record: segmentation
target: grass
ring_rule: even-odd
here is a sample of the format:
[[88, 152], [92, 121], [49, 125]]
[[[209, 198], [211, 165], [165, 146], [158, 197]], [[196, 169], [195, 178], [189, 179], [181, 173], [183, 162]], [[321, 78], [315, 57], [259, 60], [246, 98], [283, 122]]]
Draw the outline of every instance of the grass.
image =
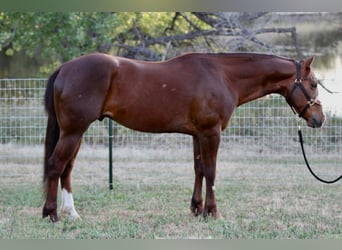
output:
[[[16, 174], [1, 176], [0, 191], [0, 239], [165, 239], [184, 238], [221, 239], [342, 239], [342, 198], [341, 185], [326, 185], [318, 183], [309, 175], [301, 164], [291, 162], [289, 167], [280, 162], [247, 164], [230, 160], [223, 152], [219, 158], [216, 188], [217, 201], [221, 217], [216, 220], [210, 218], [206, 220], [191, 215], [189, 208], [193, 183], [193, 176], [191, 150], [166, 150], [162, 151], [142, 149], [138, 150], [115, 151], [114, 174], [114, 190], [108, 191], [107, 178], [106, 152], [96, 148], [89, 155], [90, 148], [82, 148], [73, 175], [73, 181], [75, 205], [83, 220], [74, 222], [62, 217], [59, 224], [51, 224], [48, 219], [41, 219], [41, 212], [43, 201], [41, 186], [41, 165], [36, 163], [31, 165], [24, 162], [14, 162], [1, 165], [1, 173], [8, 173], [16, 169]], [[179, 153], [179, 157], [173, 156]]]
[[334, 188], [323, 194], [322, 187], [314, 189], [309, 185], [291, 186], [284, 184], [277, 187], [268, 184], [255, 186], [246, 180], [238, 183], [234, 182], [217, 190], [221, 214], [221, 218], [216, 220], [209, 218], [206, 222], [202, 219], [191, 216], [188, 208], [191, 189], [180, 186], [162, 185], [144, 185], [139, 187], [121, 184], [117, 185], [115, 190], [110, 192], [104, 187], [95, 190], [85, 187], [76, 187], [75, 198], [76, 206], [83, 218], [81, 221], [71, 222], [66, 218], [62, 218], [60, 223], [54, 224], [40, 218], [41, 204], [41, 194], [39, 188], [22, 188], [18, 186], [17, 190], [1, 188], [1, 219], [0, 238], [5, 239], [31, 238], [38, 239], [56, 238], [99, 239], [113, 239], [140, 238], [144, 239], [171, 238], [258, 239], [298, 238], [303, 239], [324, 239], [329, 238], [342, 239], [342, 224], [339, 198], [336, 194], [339, 188]]

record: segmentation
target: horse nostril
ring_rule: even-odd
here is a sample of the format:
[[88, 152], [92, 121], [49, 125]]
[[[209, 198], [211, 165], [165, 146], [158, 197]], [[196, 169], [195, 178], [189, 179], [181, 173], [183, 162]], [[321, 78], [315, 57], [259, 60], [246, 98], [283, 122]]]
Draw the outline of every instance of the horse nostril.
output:
[[309, 126], [313, 128], [318, 128], [322, 127], [324, 120], [325, 119], [321, 120], [322, 119], [318, 120], [314, 117], [312, 117], [309, 122]]

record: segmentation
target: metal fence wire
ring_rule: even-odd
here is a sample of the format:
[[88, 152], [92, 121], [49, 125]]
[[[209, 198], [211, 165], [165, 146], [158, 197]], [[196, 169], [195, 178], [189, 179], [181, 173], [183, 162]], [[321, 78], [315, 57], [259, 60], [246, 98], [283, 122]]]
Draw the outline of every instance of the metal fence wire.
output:
[[[297, 120], [283, 98], [278, 95], [270, 95], [239, 107], [235, 112], [227, 129], [223, 133], [219, 152], [225, 152], [230, 155], [230, 160], [253, 164], [257, 161], [280, 161], [285, 163], [302, 160], [297, 135]], [[46, 123], [47, 119], [43, 105], [43, 98], [47, 79], [0, 79], [0, 146], [13, 145], [17, 147], [27, 147], [42, 146], [44, 142]], [[327, 120], [324, 128], [316, 129], [305, 128], [305, 122], [301, 121], [307, 153], [314, 164], [326, 165], [337, 167], [342, 163], [342, 118], [332, 114], [326, 110]], [[125, 147], [132, 148], [169, 149], [192, 148], [192, 140], [190, 136], [179, 134], [155, 134], [135, 132], [114, 122], [113, 131], [113, 147], [118, 148]], [[83, 144], [92, 147], [108, 147], [108, 118], [101, 122], [97, 121], [92, 124], [84, 136]], [[4, 153], [0, 153], [0, 163], [5, 164], [9, 160]], [[30, 153], [21, 157], [30, 159]]]

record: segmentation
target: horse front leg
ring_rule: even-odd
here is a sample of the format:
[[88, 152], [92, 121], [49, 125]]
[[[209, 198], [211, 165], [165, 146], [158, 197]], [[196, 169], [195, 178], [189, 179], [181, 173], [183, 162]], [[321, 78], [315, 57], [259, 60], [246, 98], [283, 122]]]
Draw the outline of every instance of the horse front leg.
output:
[[220, 141], [220, 130], [214, 130], [199, 137], [199, 142], [201, 151], [201, 155], [203, 164], [203, 174], [206, 181], [206, 192], [205, 203], [204, 208], [202, 214], [205, 219], [209, 214], [214, 218], [218, 218], [219, 214], [217, 207], [215, 196], [215, 187], [216, 165], [217, 154]]
[[193, 215], [197, 216], [201, 214], [202, 214], [203, 210], [202, 187], [203, 179], [203, 167], [201, 153], [200, 149], [200, 145], [197, 137], [193, 135], [193, 144], [194, 162], [194, 166], [195, 178], [193, 194], [192, 196], [190, 208]]

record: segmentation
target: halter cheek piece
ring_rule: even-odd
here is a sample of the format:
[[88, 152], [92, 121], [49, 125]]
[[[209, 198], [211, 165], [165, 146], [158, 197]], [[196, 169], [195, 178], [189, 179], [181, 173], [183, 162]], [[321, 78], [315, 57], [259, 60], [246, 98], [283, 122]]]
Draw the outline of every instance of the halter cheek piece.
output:
[[[292, 110], [296, 115], [297, 113], [299, 117], [303, 117], [303, 116], [308, 109], [309, 108], [314, 105], [317, 104], [317, 105], [321, 105], [321, 102], [316, 98], [318, 97], [311, 98], [302, 83], [301, 72], [301, 62], [303, 61], [296, 61], [296, 78], [292, 89], [289, 95], [286, 99], [287, 103], [288, 103]], [[291, 98], [294, 92], [297, 88], [299, 88], [307, 99], [307, 102], [304, 108], [299, 112], [296, 111], [294, 107], [291, 103]], [[308, 79], [304, 79], [302, 80], [306, 80]]]

